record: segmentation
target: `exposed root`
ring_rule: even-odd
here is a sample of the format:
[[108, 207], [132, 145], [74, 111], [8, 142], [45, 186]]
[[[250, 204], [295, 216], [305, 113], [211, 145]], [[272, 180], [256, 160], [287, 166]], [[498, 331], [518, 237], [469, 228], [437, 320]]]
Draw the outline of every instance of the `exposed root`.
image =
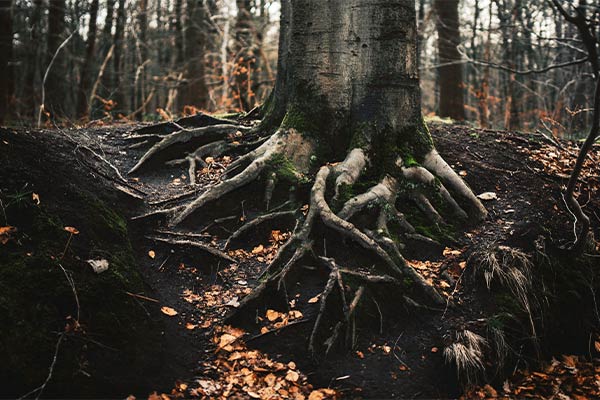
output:
[[388, 204], [394, 204], [398, 191], [398, 181], [394, 178], [386, 175], [380, 183], [374, 186], [367, 191], [352, 198], [345, 203], [338, 215], [342, 219], [347, 220], [370, 205], [375, 203]]
[[466, 184], [462, 178], [451, 168], [434, 148], [425, 157], [422, 165], [440, 179], [445, 186], [454, 193], [462, 198], [469, 207], [468, 211], [470, 218], [476, 221], [484, 220], [487, 216], [487, 211], [480, 201]]
[[155, 135], [166, 135], [183, 129], [198, 128], [212, 125], [235, 124], [236, 122], [232, 120], [222, 118], [218, 118], [204, 113], [199, 113], [194, 115], [180, 118], [174, 121], [169, 121], [142, 127], [132, 131], [136, 134], [141, 135], [146, 135], [150, 134]]
[[340, 194], [340, 188], [344, 185], [351, 185], [357, 181], [367, 164], [367, 158], [363, 150], [359, 148], [354, 148], [348, 155], [345, 160], [336, 167], [336, 172], [338, 175], [335, 184], [335, 193], [332, 201], [336, 202]]
[[436, 188], [443, 199], [451, 208], [454, 214], [459, 218], [463, 220], [467, 220], [469, 215], [461, 208], [448, 191], [443, 184], [438, 184], [434, 175], [426, 169], [418, 166], [404, 168], [401, 169], [404, 177], [410, 180], [422, 183]]
[[161, 242], [173, 245], [190, 247], [199, 249], [212, 255], [227, 261], [231, 263], [236, 263], [236, 260], [235, 260], [225, 253], [205, 243], [199, 241], [189, 240], [184, 240], [164, 238], [153, 236], [146, 236], [147, 239]]
[[216, 125], [188, 130], [187, 128], [170, 134], [166, 136], [147, 151], [133, 168], [129, 172], [129, 174], [133, 173], [138, 170], [151, 158], [163, 150], [177, 143], [184, 143], [199, 137], [205, 138], [209, 142], [226, 139], [229, 133], [230, 134], [240, 130], [244, 130], [248, 129], [237, 125], [225, 124], [221, 125]]
[[224, 250], [228, 249], [232, 241], [234, 241], [243, 235], [256, 228], [260, 225], [268, 221], [272, 221], [281, 218], [290, 217], [294, 215], [296, 211], [283, 211], [279, 212], [275, 212], [263, 215], [260, 216], [250, 221], [242, 226], [231, 235], [228, 239], [223, 248]]
[[[263, 144], [258, 148], [250, 153], [248, 158], [243, 161], [250, 161], [249, 165], [238, 174], [231, 177], [210, 188], [199, 197], [184, 207], [182, 211], [177, 213], [171, 222], [172, 225], [176, 225], [182, 222], [188, 217], [207, 203], [218, 199], [234, 190], [242, 187], [257, 179], [267, 166], [268, 163], [277, 155], [283, 155], [289, 158], [292, 163], [297, 166], [299, 171], [302, 171], [306, 166], [302, 164], [307, 160], [315, 145], [307, 141], [301, 134], [291, 129], [287, 131], [280, 130], [272, 136]], [[295, 171], [300, 179], [301, 173]]]

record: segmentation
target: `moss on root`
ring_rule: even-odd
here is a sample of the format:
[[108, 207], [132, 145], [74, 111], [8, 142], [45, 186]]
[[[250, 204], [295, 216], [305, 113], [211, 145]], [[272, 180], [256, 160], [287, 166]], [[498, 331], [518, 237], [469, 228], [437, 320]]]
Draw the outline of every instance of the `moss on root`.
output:
[[[47, 376], [59, 333], [64, 333], [68, 317], [77, 318], [77, 308], [74, 295], [61, 266], [72, 276], [80, 304], [80, 328], [64, 335], [51, 385], [47, 387], [46, 395], [110, 395], [131, 385], [138, 373], [159, 367], [160, 357], [156, 351], [160, 342], [159, 327], [149, 319], [143, 307], [125, 292], [144, 292], [143, 280], [136, 269], [135, 259], [127, 235], [126, 221], [98, 198], [89, 193], [68, 201], [79, 205], [76, 216], [60, 215], [42, 205], [37, 206], [30, 199], [15, 203], [5, 209], [9, 223], [18, 228], [18, 234], [0, 250], [0, 335], [3, 339], [0, 343], [0, 378], [5, 385], [3, 389], [5, 394], [20, 395], [40, 385]], [[103, 258], [109, 261], [109, 270], [97, 275], [84, 260]], [[63, 229], [65, 225], [75, 225], [81, 233], [73, 237], [65, 253], [65, 247], [70, 234]], [[80, 220], [79, 225], [73, 222], [74, 218]]]

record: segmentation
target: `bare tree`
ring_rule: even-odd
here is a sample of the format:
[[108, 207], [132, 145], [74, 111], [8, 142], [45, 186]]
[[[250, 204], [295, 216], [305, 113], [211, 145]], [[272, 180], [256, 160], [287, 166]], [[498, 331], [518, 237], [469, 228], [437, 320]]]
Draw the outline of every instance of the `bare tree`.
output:
[[439, 115], [442, 117], [449, 117], [456, 120], [464, 120], [465, 118], [463, 93], [464, 89], [463, 77], [462, 58], [456, 47], [461, 43], [460, 30], [460, 25], [458, 9], [459, 4], [459, 0], [435, 0], [434, 4], [437, 16], [438, 49], [439, 57], [439, 65], [438, 69], [439, 77]]
[[89, 16], [90, 16], [88, 30], [88, 34], [86, 46], [86, 51], [80, 79], [77, 109], [77, 115], [80, 117], [90, 117], [87, 115], [88, 107], [88, 99], [91, 82], [90, 83], [93, 66], [92, 64], [95, 53], [97, 33], [97, 20], [99, 4], [99, 0], [92, 0], [90, 7]]
[[0, 3], [0, 52], [3, 56], [0, 62], [0, 125], [9, 113], [11, 100], [14, 92], [14, 80], [11, 63], [13, 62], [12, 58], [13, 52], [13, 35], [12, 12], [13, 0]]

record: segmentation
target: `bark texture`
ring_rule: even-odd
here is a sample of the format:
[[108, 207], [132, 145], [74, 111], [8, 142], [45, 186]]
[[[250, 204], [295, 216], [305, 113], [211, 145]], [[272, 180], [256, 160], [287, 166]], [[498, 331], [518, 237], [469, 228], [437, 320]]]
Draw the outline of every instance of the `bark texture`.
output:
[[[56, 59], [48, 75], [46, 86], [46, 95], [45, 108], [53, 117], [64, 116], [63, 102], [65, 97], [63, 90], [64, 89], [62, 75], [66, 67], [64, 58], [59, 55]], [[65, 0], [49, 0], [47, 48], [47, 60], [45, 67], [49, 65], [56, 51], [65, 38]]]
[[0, 4], [0, 52], [3, 56], [0, 62], [0, 124], [3, 122], [9, 111], [11, 98], [14, 91], [12, 68], [9, 64], [12, 60], [13, 46], [12, 42], [13, 38], [12, 15], [12, 1], [5, 1]]
[[434, 4], [437, 17], [436, 23], [437, 27], [438, 38], [439, 68], [438, 66], [439, 80], [439, 115], [442, 117], [449, 117], [456, 120], [465, 120], [463, 86], [463, 68], [460, 62], [461, 56], [456, 47], [460, 44], [460, 25], [458, 9], [459, 4], [459, 0], [435, 0]]
[[188, 0], [187, 5], [187, 22], [185, 30], [185, 57], [188, 63], [186, 74], [187, 83], [183, 91], [182, 105], [188, 105], [202, 108], [206, 106], [208, 99], [208, 92], [205, 81], [205, 72], [204, 55], [206, 44], [206, 19], [207, 17], [204, 0]]
[[430, 142], [417, 134], [422, 125], [418, 72], [416, 20], [413, 1], [394, 0], [383, 3], [364, 2], [360, 0], [323, 2], [308, 0], [291, 1], [288, 53], [281, 55], [285, 60], [287, 112], [283, 125], [320, 136], [333, 153], [345, 153], [352, 141], [376, 150], [379, 144], [395, 147], [412, 147], [418, 142], [426, 146], [418, 152], [424, 152], [431, 147]]
[[90, 6], [90, 18], [88, 30], [88, 37], [86, 45], [86, 50], [84, 62], [82, 68], [78, 98], [77, 113], [78, 117], [90, 117], [87, 115], [88, 105], [88, 99], [91, 82], [92, 67], [92, 63], [95, 52], [97, 32], [97, 19], [99, 4], [99, 0], [93, 0]]

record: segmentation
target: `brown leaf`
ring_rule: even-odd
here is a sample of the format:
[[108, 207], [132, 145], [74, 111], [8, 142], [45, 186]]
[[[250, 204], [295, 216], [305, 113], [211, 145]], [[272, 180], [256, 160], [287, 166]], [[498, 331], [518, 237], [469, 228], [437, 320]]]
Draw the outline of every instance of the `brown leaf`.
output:
[[174, 316], [178, 314], [178, 312], [174, 309], [170, 307], [164, 306], [162, 307], [161, 308], [161, 312], [169, 316]]
[[66, 231], [72, 234], [72, 235], [76, 235], [80, 233], [75, 227], [67, 226], [65, 226], [64, 229]]
[[15, 227], [11, 226], [0, 226], [0, 243], [4, 245], [5, 244], [11, 239], [11, 237], [17, 230]]
[[156, 254], [154, 250], [150, 250], [148, 253], [149, 257], [153, 259], [156, 257]]
[[291, 382], [297, 382], [299, 378], [299, 373], [293, 370], [288, 370], [286, 374], [286, 375], [285, 379]]
[[40, 199], [39, 195], [36, 193], [32, 193], [32, 199], [35, 203], [36, 201], [36, 205], [40, 205], [41, 202]]
[[266, 316], [269, 321], [272, 322], [276, 320], [281, 317], [282, 314], [274, 310], [270, 309], [269, 308], [266, 312]]

